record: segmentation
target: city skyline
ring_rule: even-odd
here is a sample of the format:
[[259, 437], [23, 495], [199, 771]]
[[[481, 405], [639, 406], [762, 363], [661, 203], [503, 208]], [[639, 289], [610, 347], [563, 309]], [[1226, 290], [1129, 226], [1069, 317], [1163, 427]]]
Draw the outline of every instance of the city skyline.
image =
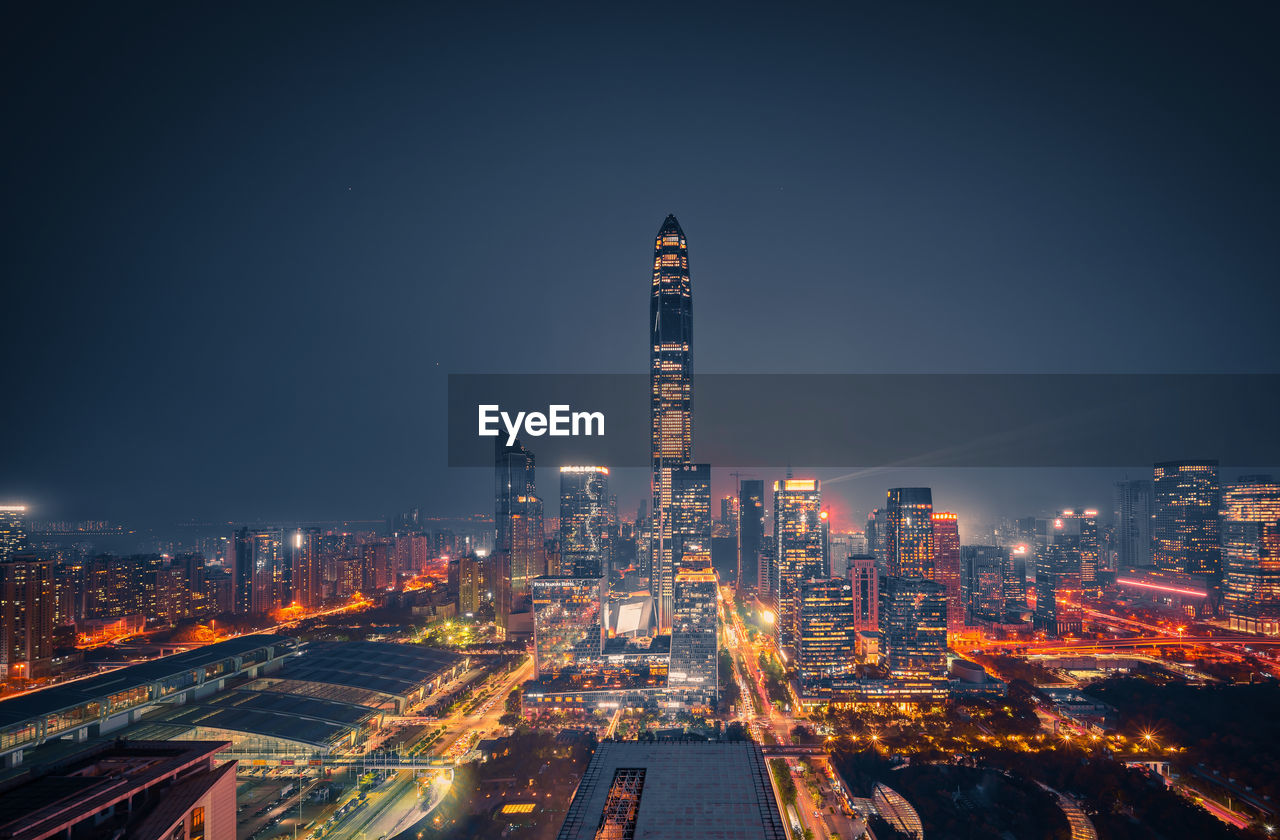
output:
[[[1255, 106], [1278, 81], [1265, 51], [1276, 10], [1252, 6], [1207, 33], [1194, 6], [1170, 5], [1154, 15], [1005, 7], [992, 17], [886, 10], [756, 17], [732, 24], [733, 37], [702, 44], [695, 32], [723, 23], [693, 8], [675, 34], [656, 21], [577, 20], [564, 28], [522, 12], [494, 22], [457, 7], [446, 14], [457, 33], [486, 32], [490, 48], [532, 70], [518, 79], [454, 40], [421, 50], [425, 11], [386, 11], [366, 24], [388, 40], [376, 52], [360, 37], [335, 47], [354, 73], [349, 86], [322, 86], [340, 14], [313, 8], [283, 53], [268, 34], [287, 24], [282, 10], [205, 25], [194, 11], [170, 10], [162, 21], [91, 10], [85, 28], [46, 38], [60, 23], [34, 7], [11, 30], [34, 32], [5, 52], [13, 73], [29, 80], [6, 93], [25, 131], [15, 134], [7, 268], [15, 279], [0, 331], [4, 358], [16, 360], [2, 432], [10, 441], [0, 492], [56, 519], [196, 520], [376, 518], [413, 505], [458, 514], [484, 509], [486, 474], [443, 469], [440, 405], [448, 372], [643, 371], [645, 234], [673, 211], [695, 239], [701, 320], [695, 347], [700, 372], [1019, 371], [1272, 372], [1280, 349], [1265, 314], [1274, 307], [1277, 114]], [[657, 89], [648, 44], [667, 43], [688, 122], [674, 141], [646, 117]], [[207, 75], [221, 58], [220, 26], [233, 31], [254, 75]], [[734, 43], [776, 47], [777, 62], [762, 67]], [[550, 218], [573, 225], [572, 247], [541, 233]], [[623, 498], [638, 498], [646, 481], [616, 477]], [[566, 64], [540, 65], [538, 44], [553, 45]], [[972, 481], [970, 493], [1000, 497], [998, 482]], [[928, 478], [886, 480], [883, 486], [939, 485]], [[1221, 154], [1208, 126], [1218, 126], [1231, 153]], [[1165, 324], [1196, 325], [1165, 342]], [[250, 148], [241, 126], [261, 125]], [[910, 324], [913, 342], [893, 341]], [[448, 84], [460, 67], [468, 85]]]

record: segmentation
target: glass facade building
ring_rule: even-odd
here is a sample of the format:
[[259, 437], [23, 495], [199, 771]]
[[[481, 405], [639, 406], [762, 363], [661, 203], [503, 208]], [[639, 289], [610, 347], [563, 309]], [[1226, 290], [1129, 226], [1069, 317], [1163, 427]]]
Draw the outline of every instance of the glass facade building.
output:
[[932, 497], [930, 488], [895, 488], [888, 491], [885, 512], [884, 548], [888, 575], [898, 577], [910, 577], [933, 578], [934, 542]]
[[1155, 517], [1153, 526], [1154, 564], [1161, 571], [1179, 572], [1206, 576], [1212, 582], [1218, 582], [1221, 574], [1219, 508], [1221, 501], [1217, 460], [1160, 462], [1154, 466]]
[[880, 615], [884, 646], [890, 679], [915, 680], [946, 681], [946, 595], [944, 587], [935, 581], [917, 577], [888, 577], [882, 582]]
[[799, 585], [798, 636], [797, 640], [798, 666], [802, 683], [810, 686], [832, 677], [848, 673], [853, 669], [857, 635], [853, 584], [847, 577], [803, 580]]
[[552, 674], [565, 669], [599, 661], [602, 651], [604, 631], [605, 580], [601, 578], [563, 576], [535, 578], [530, 584], [534, 623], [535, 669], [539, 676]]
[[690, 463], [693, 457], [692, 301], [687, 242], [676, 216], [668, 215], [655, 238], [651, 292], [650, 345], [652, 479], [653, 520], [651, 538], [652, 551], [650, 588], [658, 608], [660, 629], [670, 629], [672, 621], [672, 604], [675, 567], [672, 540], [671, 492], [672, 470]]
[[717, 671], [718, 665], [718, 592], [716, 575], [710, 567], [698, 570], [688, 569], [678, 571], [675, 577], [674, 609], [668, 682], [669, 687], [701, 689], [709, 693], [713, 703], [718, 687]]
[[1222, 545], [1225, 582], [1225, 608], [1237, 629], [1258, 631], [1247, 622], [1242, 623], [1241, 619], [1269, 619], [1272, 624], [1280, 618], [1280, 485], [1270, 476], [1246, 476], [1223, 489], [1222, 514]]
[[931, 515], [933, 527], [933, 579], [943, 585], [947, 600], [947, 632], [952, 635], [963, 633], [965, 614], [961, 581], [960, 543], [957, 514], [948, 512], [935, 512]]
[[774, 482], [774, 539], [776, 548], [778, 585], [776, 600], [779, 633], [785, 643], [793, 643], [797, 630], [797, 599], [800, 581], [815, 577], [823, 577], [824, 543], [821, 519], [821, 488], [818, 479], [790, 479]]
[[599, 466], [565, 466], [560, 469], [560, 514], [559, 525], [561, 566], [564, 573], [580, 577], [596, 577], [607, 576], [611, 569], [613, 527], [608, 490], [608, 468]]

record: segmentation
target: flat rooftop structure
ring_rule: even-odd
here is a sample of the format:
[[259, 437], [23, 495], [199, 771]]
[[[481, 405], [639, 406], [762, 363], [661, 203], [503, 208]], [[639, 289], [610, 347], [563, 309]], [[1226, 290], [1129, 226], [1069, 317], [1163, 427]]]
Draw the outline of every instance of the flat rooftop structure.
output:
[[[156, 837], [157, 832], [142, 830], [150, 822], [170, 837], [170, 825], [183, 816], [158, 813], [165, 803], [180, 798], [179, 805], [188, 807], [216, 785], [221, 785], [229, 812], [209, 813], [211, 836], [225, 836], [228, 831], [234, 833], [234, 763], [219, 764], [216, 754], [228, 745], [224, 742], [201, 742], [105, 741], [63, 755], [58, 762], [39, 767], [10, 771], [0, 781], [0, 837], [28, 840], [51, 837], [108, 836], [119, 830], [131, 837]], [[181, 790], [186, 796], [174, 797]]]
[[270, 671], [295, 650], [297, 641], [287, 636], [255, 633], [237, 638], [17, 696], [0, 701], [0, 754], [11, 756], [28, 747], [88, 729], [90, 735], [100, 735], [136, 720], [136, 712], [157, 702], [182, 700], [199, 693], [216, 691], [227, 678]]
[[350, 739], [366, 724], [378, 715], [376, 710], [357, 705], [305, 696], [250, 690], [239, 688], [167, 709], [157, 716], [145, 718], [146, 724], [161, 724], [252, 735], [292, 742], [323, 750]]
[[301, 656], [289, 661], [277, 676], [286, 680], [342, 686], [398, 697], [401, 713], [406, 703], [424, 698], [461, 668], [466, 668], [467, 657], [449, 652], [417, 645], [382, 642], [320, 642], [308, 644]]
[[704, 840], [787, 840], [769, 776], [769, 768], [759, 746], [748, 742], [606, 742], [600, 744], [587, 768], [558, 835], [558, 840], [594, 840], [597, 836], [651, 840], [680, 837]]

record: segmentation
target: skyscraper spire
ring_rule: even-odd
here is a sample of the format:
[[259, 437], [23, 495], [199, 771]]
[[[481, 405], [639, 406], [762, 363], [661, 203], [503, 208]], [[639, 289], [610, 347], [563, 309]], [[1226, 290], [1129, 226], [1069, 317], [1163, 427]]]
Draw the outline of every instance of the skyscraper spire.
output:
[[671, 627], [674, 568], [672, 553], [671, 470], [692, 462], [692, 302], [686, 237], [676, 217], [668, 214], [656, 237], [651, 292], [651, 414], [653, 519], [652, 532], [652, 564], [650, 588], [658, 608], [660, 630]]

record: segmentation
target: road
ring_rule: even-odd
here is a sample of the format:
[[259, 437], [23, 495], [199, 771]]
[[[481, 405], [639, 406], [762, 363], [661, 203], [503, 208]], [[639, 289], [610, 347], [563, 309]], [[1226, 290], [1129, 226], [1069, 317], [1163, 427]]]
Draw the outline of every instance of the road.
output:
[[[761, 646], [750, 644], [748, 635], [734, 603], [732, 591], [726, 586], [722, 596], [728, 621], [726, 632], [738, 682], [743, 698], [739, 705], [739, 719], [748, 727], [757, 743], [789, 744], [796, 719], [777, 709], [769, 700], [764, 677], [758, 665]], [[840, 838], [848, 840], [862, 836], [866, 826], [860, 819], [847, 817], [843, 810], [848, 792], [835, 790], [834, 777], [825, 759], [815, 757], [803, 760], [785, 759], [797, 791], [796, 810], [803, 827], [811, 831], [815, 838]], [[808, 778], [817, 779], [820, 796], [816, 800], [809, 791]], [[756, 697], [763, 714], [756, 715], [752, 695]]]
[[[421, 802], [419, 787], [412, 772], [400, 772], [394, 782], [387, 782], [380, 791], [369, 793], [369, 805], [358, 814], [337, 825], [325, 840], [376, 840], [383, 835], [391, 837], [415, 824], [430, 812], [448, 790], [447, 785], [433, 785], [425, 803]], [[498, 720], [505, 711], [505, 701], [511, 689], [531, 677], [533, 664], [530, 658], [508, 673], [492, 676], [480, 688], [489, 692], [488, 698], [473, 712], [465, 712], [465, 706], [438, 721], [446, 730], [428, 753], [458, 759], [480, 738], [499, 728]]]

